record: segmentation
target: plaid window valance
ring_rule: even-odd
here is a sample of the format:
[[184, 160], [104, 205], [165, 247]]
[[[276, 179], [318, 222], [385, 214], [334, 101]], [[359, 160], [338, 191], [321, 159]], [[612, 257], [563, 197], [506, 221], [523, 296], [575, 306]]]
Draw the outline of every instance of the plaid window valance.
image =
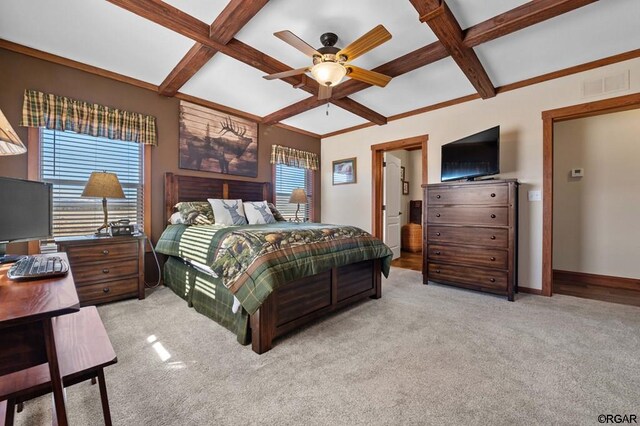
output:
[[65, 131], [71, 131], [92, 136], [128, 141], [157, 146], [156, 118], [152, 116], [122, 110], [105, 106], [32, 90], [25, 90], [22, 113], [21, 126], [30, 127], [43, 127], [50, 129]]
[[279, 145], [273, 145], [271, 155], [271, 164], [284, 164], [290, 166], [315, 170], [319, 170], [319, 160], [317, 154]]

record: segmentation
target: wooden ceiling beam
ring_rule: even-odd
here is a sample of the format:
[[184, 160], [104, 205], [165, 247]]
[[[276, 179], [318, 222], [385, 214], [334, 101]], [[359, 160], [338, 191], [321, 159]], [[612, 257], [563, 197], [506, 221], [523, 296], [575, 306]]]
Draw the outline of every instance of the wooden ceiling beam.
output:
[[[210, 26], [209, 31], [209, 38], [225, 45], [267, 4], [268, 0], [257, 0], [248, 2], [244, 0], [231, 0]], [[160, 85], [159, 94], [166, 96], [174, 96], [182, 86], [200, 70], [218, 51], [197, 42], [193, 46]]]
[[595, 2], [599, 0], [538, 0], [531, 1], [471, 27], [464, 32], [464, 45], [470, 48], [501, 37], [542, 22], [566, 13]]
[[451, 56], [483, 99], [494, 97], [496, 95], [496, 91], [489, 77], [473, 49], [464, 45], [463, 40], [464, 34], [458, 22], [444, 0], [410, 0], [413, 5], [420, 15], [420, 21], [426, 23], [445, 47]]
[[[210, 38], [211, 28], [203, 22], [160, 0], [107, 0], [111, 3], [193, 40], [213, 50], [218, 51], [237, 60], [269, 74], [291, 70], [288, 66], [244, 43], [232, 37], [226, 44]], [[373, 120], [378, 124], [385, 124], [387, 118], [352, 100], [338, 99], [335, 104], [359, 115], [368, 120]], [[281, 78], [282, 80], [317, 97], [318, 91], [318, 84], [315, 80], [301, 76]]]

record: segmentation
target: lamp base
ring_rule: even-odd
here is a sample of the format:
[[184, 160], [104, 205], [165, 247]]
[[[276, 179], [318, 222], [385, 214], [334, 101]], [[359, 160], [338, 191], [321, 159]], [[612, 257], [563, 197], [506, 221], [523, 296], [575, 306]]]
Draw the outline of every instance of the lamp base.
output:
[[[109, 225], [105, 223], [100, 227], [98, 228], [94, 234], [94, 236], [99, 237], [109, 237], [111, 236], [109, 230]], [[101, 231], [105, 230], [104, 231], [104, 232]]]

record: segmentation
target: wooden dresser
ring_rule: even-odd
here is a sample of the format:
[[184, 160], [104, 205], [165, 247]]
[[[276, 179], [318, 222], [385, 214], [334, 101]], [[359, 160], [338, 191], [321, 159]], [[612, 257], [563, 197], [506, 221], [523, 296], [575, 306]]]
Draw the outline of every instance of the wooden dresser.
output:
[[431, 184], [425, 187], [424, 199], [426, 204], [423, 216], [424, 248], [423, 282], [433, 281], [507, 296], [509, 301], [513, 301], [514, 293], [517, 289], [517, 250], [518, 182], [514, 180], [486, 180], [484, 181]]
[[74, 277], [79, 299], [82, 306], [98, 304], [133, 297], [144, 299], [144, 251], [145, 235], [138, 236], [106, 237], [89, 236], [56, 238], [57, 249], [67, 253]]

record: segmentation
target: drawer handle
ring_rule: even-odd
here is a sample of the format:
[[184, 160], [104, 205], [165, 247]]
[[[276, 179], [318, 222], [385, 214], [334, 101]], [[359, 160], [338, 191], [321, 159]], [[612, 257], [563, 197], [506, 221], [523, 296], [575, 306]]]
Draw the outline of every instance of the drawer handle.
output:
[[441, 215], [442, 214], [438, 213], [437, 212], [436, 217], [441, 217]]
[[108, 274], [109, 273], [109, 269], [107, 268], [105, 268], [101, 271], [105, 274]]
[[497, 259], [494, 257], [490, 257], [491, 262], [492, 261], [495, 261]]
[[495, 278], [490, 278], [489, 281], [493, 283], [496, 281]]
[[439, 199], [441, 198], [441, 195], [436, 195], [436, 198]]
[[436, 236], [440, 236], [442, 234], [440, 232], [436, 232]]
[[492, 198], [496, 197], [496, 194], [495, 193], [491, 193], [490, 195]]
[[437, 273], [440, 273], [440, 270], [438, 269], [434, 271]]
[[104, 255], [108, 255], [109, 254], [109, 250], [106, 249], [102, 251], [103, 256]]
[[496, 218], [496, 215], [495, 214], [491, 214], [491, 218]]
[[108, 293], [110, 292], [110, 288], [106, 287], [104, 288], [103, 289], [103, 293]]
[[436, 255], [440, 255], [442, 253], [440, 251], [436, 251], [435, 253]]
[[491, 240], [495, 240], [496, 238], [495, 234], [494, 236], [493, 234], [490, 238]]

